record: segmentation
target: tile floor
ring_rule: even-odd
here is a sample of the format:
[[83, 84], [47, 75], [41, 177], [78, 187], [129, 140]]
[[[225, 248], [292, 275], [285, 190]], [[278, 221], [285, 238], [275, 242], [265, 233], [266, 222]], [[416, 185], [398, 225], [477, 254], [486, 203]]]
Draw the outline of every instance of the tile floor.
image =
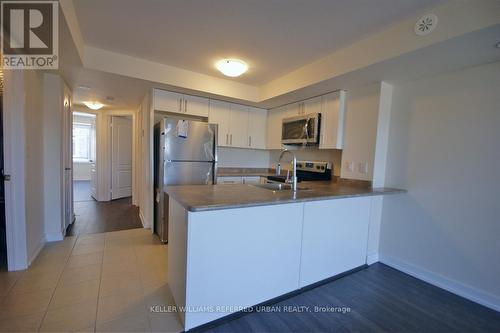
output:
[[149, 310], [152, 305], [164, 306], [173, 304], [166, 282], [167, 262], [167, 246], [162, 245], [147, 229], [131, 229], [120, 231], [67, 237], [65, 240], [47, 244], [28, 270], [16, 272], [0, 272], [0, 331], [51, 332], [174, 332], [182, 331], [182, 327], [175, 313], [154, 313]]

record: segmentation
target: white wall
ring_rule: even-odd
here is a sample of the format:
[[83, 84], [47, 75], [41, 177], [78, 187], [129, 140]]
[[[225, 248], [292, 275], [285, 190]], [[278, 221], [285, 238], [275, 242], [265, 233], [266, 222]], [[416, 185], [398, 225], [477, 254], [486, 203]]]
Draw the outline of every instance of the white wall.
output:
[[498, 62], [395, 86], [392, 105], [386, 177], [386, 186], [408, 189], [408, 194], [384, 197], [380, 244], [380, 257], [382, 261], [500, 311], [500, 261], [498, 257], [500, 250], [500, 210], [499, 199], [500, 177], [500, 63]]
[[[344, 136], [344, 148], [342, 154], [342, 162], [341, 177], [351, 179], [372, 180], [376, 138], [378, 115], [380, 92], [380, 83], [377, 83], [357, 88], [353, 88], [347, 91], [345, 127]], [[359, 163], [368, 163], [368, 173], [362, 173], [359, 169]], [[346, 162], [353, 162], [354, 167], [352, 172], [346, 168]]]
[[26, 189], [25, 195], [26, 201], [26, 242], [28, 258], [28, 262], [31, 263], [45, 243], [44, 226], [44, 137], [43, 119], [44, 83], [44, 74], [39, 71], [27, 71], [25, 73], [25, 115], [26, 113], [25, 131], [26, 142], [25, 149], [26, 167], [25, 171]]

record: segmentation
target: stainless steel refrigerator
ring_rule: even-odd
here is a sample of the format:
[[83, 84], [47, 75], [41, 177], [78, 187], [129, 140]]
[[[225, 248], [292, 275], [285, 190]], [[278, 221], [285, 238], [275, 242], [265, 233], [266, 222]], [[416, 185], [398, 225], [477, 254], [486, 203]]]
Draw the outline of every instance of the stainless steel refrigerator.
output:
[[165, 193], [165, 188], [169, 186], [193, 184], [203, 184], [208, 185], [216, 183], [217, 163], [217, 125], [194, 120], [175, 118], [165, 118], [155, 125], [154, 136], [154, 230], [162, 242], [168, 242], [168, 197]]

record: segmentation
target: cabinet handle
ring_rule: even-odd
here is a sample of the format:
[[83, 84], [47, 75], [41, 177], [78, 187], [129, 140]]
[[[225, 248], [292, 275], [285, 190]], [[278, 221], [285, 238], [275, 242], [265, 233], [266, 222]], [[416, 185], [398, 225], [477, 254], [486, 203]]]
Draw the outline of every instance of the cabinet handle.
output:
[[232, 145], [232, 134], [230, 134], [230, 145]]
[[251, 135], [250, 137], [249, 135], [249, 143], [248, 144], [250, 148], [252, 145]]
[[180, 98], [179, 101], [179, 112], [182, 112], [182, 98]]
[[229, 138], [228, 140], [229, 137], [229, 134], [226, 134], [226, 144], [227, 146], [229, 142]]
[[184, 112], [187, 113], [187, 103], [188, 103], [186, 99], [184, 101]]

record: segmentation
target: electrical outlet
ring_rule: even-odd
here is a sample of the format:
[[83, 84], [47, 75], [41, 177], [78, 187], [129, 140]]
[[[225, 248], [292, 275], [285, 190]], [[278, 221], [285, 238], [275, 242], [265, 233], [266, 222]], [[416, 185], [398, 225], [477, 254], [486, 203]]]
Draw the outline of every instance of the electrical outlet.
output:
[[345, 163], [345, 167], [346, 171], [351, 172], [353, 172], [354, 168], [354, 162], [350, 161], [346, 161]]
[[364, 174], [368, 174], [368, 163], [366, 162], [359, 162], [358, 165], [358, 169], [359, 173]]

